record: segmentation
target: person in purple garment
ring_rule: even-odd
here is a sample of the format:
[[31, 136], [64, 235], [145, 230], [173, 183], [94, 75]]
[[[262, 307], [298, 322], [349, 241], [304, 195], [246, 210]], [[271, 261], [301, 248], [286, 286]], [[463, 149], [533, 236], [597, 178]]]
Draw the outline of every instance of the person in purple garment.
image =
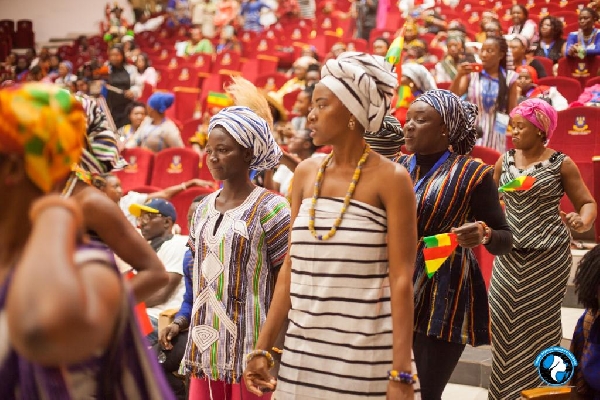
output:
[[55, 85], [32, 83], [0, 90], [0, 193], [0, 277], [0, 399], [97, 399], [172, 400], [173, 396], [166, 384], [155, 357], [151, 356], [137, 326], [133, 312], [132, 299], [119, 275], [112, 254], [83, 238], [83, 212], [75, 201], [50, 193], [62, 187], [70, 174], [72, 165], [82, 154], [86, 129], [86, 117], [82, 107], [75, 98]]

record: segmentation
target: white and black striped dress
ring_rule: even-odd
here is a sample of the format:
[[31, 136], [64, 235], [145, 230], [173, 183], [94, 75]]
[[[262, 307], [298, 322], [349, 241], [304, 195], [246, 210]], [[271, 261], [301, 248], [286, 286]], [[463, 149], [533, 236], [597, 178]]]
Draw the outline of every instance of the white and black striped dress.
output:
[[[352, 201], [335, 236], [326, 241], [317, 241], [308, 230], [310, 199], [304, 199], [293, 227], [291, 249], [292, 269], [290, 294], [292, 303], [275, 396], [275, 400], [385, 398], [388, 383], [387, 371], [392, 369], [392, 326], [386, 237], [387, 233], [387, 219], [385, 211], [361, 202]], [[342, 198], [319, 198], [316, 207], [316, 230], [322, 234], [327, 233], [338, 216], [343, 203]]]
[[564, 193], [560, 171], [565, 155], [556, 151], [549, 159], [526, 170], [516, 168], [514, 160], [515, 150], [510, 150], [504, 157], [500, 186], [522, 175], [529, 175], [537, 178], [531, 190], [505, 193], [504, 198], [508, 223], [513, 233], [513, 249], [511, 253], [495, 258], [489, 294], [492, 335], [493, 366], [490, 381], [489, 398], [495, 400], [510, 400], [519, 399], [521, 390], [534, 388], [543, 384], [533, 363], [535, 358], [543, 349], [553, 346], [559, 346], [562, 338], [561, 319], [561, 308], [572, 263], [569, 232], [559, 216], [559, 203]]

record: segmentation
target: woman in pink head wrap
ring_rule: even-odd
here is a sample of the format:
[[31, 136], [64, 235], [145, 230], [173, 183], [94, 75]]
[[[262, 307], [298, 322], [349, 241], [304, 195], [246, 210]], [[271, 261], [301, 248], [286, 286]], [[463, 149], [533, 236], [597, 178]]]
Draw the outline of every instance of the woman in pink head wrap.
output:
[[[495, 258], [489, 294], [493, 361], [489, 393], [490, 399], [518, 399], [523, 388], [533, 388], [543, 384], [531, 362], [543, 349], [560, 345], [562, 337], [561, 324], [561, 307], [572, 263], [569, 228], [577, 232], [585, 232], [591, 228], [596, 218], [596, 203], [586, 186], [575, 163], [564, 154], [546, 147], [557, 125], [557, 113], [551, 105], [542, 99], [534, 98], [523, 102], [510, 112], [514, 149], [507, 152], [496, 163], [494, 177], [504, 198], [507, 220], [513, 234], [513, 252]], [[559, 210], [559, 203], [565, 192], [577, 211], [566, 214]], [[533, 185], [521, 184], [511, 190], [504, 186], [521, 177], [532, 177]]]

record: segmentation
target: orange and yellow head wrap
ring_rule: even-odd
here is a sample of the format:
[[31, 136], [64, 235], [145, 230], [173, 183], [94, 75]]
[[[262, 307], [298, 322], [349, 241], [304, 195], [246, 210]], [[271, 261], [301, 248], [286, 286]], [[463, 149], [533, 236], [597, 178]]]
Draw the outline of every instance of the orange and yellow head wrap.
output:
[[71, 172], [72, 165], [78, 162], [83, 148], [87, 121], [81, 104], [68, 92], [54, 85], [39, 83], [30, 83], [0, 89], [0, 153], [9, 154], [18, 154], [24, 156], [26, 172], [32, 182], [44, 192], [48, 192]]

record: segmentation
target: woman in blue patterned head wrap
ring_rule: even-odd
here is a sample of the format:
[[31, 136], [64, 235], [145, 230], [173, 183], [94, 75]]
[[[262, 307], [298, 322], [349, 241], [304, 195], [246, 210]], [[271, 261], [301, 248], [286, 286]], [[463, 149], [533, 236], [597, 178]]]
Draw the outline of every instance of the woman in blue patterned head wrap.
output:
[[[466, 345], [478, 346], [490, 343], [489, 316], [486, 287], [479, 265], [471, 249], [483, 243], [491, 254], [505, 254], [511, 250], [512, 236], [500, 205], [491, 167], [465, 156], [472, 150], [476, 139], [475, 119], [477, 114], [477, 106], [463, 101], [450, 91], [436, 89], [426, 92], [409, 106], [404, 131], [406, 148], [414, 155], [399, 157], [398, 162], [407, 168], [412, 178], [417, 202], [418, 238], [451, 233], [448, 242], [457, 242], [458, 246], [444, 254], [448, 258], [425, 259], [423, 239], [419, 243], [413, 278], [414, 292], [414, 335], [413, 348], [421, 385], [423, 399], [439, 399]], [[431, 267], [436, 260], [439, 264], [437, 270]]]
[[173, 348], [170, 340], [189, 327], [189, 333], [186, 351], [183, 361], [184, 373], [191, 377], [189, 397], [193, 399], [224, 398], [237, 398], [241, 390], [243, 399], [256, 399], [239, 385], [245, 363], [244, 355], [253, 350], [257, 334], [265, 319], [271, 303], [276, 275], [283, 262], [287, 250], [290, 215], [289, 206], [285, 198], [251, 183], [248, 170], [262, 171], [277, 166], [282, 153], [271, 134], [272, 119], [267, 101], [251, 83], [241, 78], [234, 78], [234, 84], [227, 89], [237, 105], [222, 110], [211, 118], [206, 149], [208, 167], [215, 179], [223, 182], [222, 189], [205, 197], [199, 204], [191, 225], [189, 244], [192, 254], [186, 255], [193, 265], [193, 273], [186, 276], [186, 285], [194, 290], [186, 293], [180, 310], [173, 323], [160, 332], [160, 342], [167, 349]]

